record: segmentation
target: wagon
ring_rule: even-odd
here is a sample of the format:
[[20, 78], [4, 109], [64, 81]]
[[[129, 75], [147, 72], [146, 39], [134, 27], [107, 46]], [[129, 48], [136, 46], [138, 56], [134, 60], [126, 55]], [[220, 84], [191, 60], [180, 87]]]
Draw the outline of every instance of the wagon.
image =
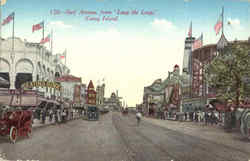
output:
[[87, 109], [87, 116], [88, 120], [95, 120], [95, 121], [99, 120], [99, 110], [97, 106], [95, 105], [90, 105], [92, 106], [88, 106]]
[[30, 110], [17, 110], [13, 111], [3, 111], [1, 112], [0, 121], [0, 135], [3, 136], [9, 136], [10, 141], [13, 143], [15, 143], [18, 137], [22, 136], [31, 137], [32, 131], [32, 111]]

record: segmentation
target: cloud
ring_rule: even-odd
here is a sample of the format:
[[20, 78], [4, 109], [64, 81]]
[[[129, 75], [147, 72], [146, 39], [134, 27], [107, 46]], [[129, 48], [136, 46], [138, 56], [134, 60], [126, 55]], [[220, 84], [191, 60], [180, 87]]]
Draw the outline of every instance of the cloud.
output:
[[150, 23], [153, 28], [161, 32], [166, 32], [175, 31], [177, 28], [173, 23], [165, 19], [154, 19], [154, 21]]
[[237, 18], [232, 19], [234, 18], [228, 18], [227, 20], [227, 24], [233, 28], [235, 30], [243, 30], [244, 29], [242, 25], [241, 24], [240, 20]]
[[53, 21], [48, 24], [48, 25], [52, 27], [63, 28], [63, 29], [72, 28], [72, 26], [70, 25], [65, 24], [63, 21]]
[[236, 26], [240, 25], [240, 20], [236, 18], [235, 19], [229, 18], [228, 17], [228, 21], [231, 25], [235, 26], [236, 24]]

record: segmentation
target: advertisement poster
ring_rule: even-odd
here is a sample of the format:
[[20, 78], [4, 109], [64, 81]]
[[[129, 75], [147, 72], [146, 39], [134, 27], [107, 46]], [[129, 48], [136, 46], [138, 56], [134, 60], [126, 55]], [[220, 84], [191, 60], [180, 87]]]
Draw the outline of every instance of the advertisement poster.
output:
[[[250, 78], [250, 0], [0, 0], [0, 161], [26, 160], [49, 161], [250, 161], [250, 83], [246, 78]], [[46, 85], [39, 85], [40, 82], [47, 82]], [[86, 104], [92, 104], [92, 110]], [[88, 84], [92, 90], [89, 94]], [[207, 90], [213, 88], [212, 92]]]

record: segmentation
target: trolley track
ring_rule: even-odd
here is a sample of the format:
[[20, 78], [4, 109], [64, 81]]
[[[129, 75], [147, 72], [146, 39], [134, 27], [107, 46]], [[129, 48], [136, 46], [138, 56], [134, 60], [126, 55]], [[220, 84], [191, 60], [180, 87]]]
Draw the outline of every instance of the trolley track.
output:
[[[192, 161], [212, 161], [227, 161], [246, 160], [250, 158], [250, 154], [245, 150], [239, 149], [236, 147], [232, 147], [207, 140], [190, 135], [184, 134], [180, 132], [169, 129], [159, 126], [153, 124], [148, 122], [142, 122], [139, 128], [135, 126], [135, 119], [131, 117], [121, 117], [117, 114], [113, 114], [113, 122], [119, 133], [120, 133], [121, 137], [128, 148], [135, 153], [134, 159], [137, 161], [141, 160], [145, 161], [150, 160], [161, 160], [156, 156], [148, 156], [145, 151], [141, 151], [136, 148], [146, 149], [144, 147], [148, 148], [148, 152], [152, 151], [151, 153], [155, 152], [160, 153], [160, 156], [166, 160], [183, 161], [187, 160]], [[141, 142], [139, 146], [133, 146], [133, 141]], [[163, 136], [163, 137], [159, 139], [155, 138]], [[128, 137], [134, 137], [134, 140]], [[147, 130], [151, 128], [153, 130]], [[150, 145], [151, 149], [149, 147]]]
[[[114, 125], [119, 133], [124, 143], [130, 151], [131, 154], [132, 152], [132, 159], [135, 161], [155, 161], [156, 159], [156, 154], [157, 156], [157, 160], [161, 161], [165, 160], [169, 161], [173, 160], [178, 161], [178, 159], [174, 156], [167, 152], [167, 151], [151, 141], [150, 139], [140, 133], [140, 132], [136, 130], [132, 131], [127, 129], [130, 128], [119, 116], [115, 115], [116, 116], [113, 115], [112, 117]], [[148, 153], [144, 151], [145, 149], [152, 150], [153, 150], [152, 153]], [[134, 137], [134, 140], [130, 140], [131, 137]], [[140, 143], [139, 141], [143, 141], [141, 140], [145, 141]], [[134, 142], [132, 141], [137, 141], [136, 140], [139, 142]], [[154, 150], [151, 148], [154, 147]], [[121, 122], [122, 124], [122, 125], [120, 124]], [[155, 151], [156, 153], [153, 152]]]

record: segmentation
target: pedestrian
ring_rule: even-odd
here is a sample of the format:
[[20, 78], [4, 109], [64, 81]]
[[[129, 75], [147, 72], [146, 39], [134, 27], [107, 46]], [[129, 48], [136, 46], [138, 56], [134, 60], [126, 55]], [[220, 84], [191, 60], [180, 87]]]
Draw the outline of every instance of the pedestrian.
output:
[[50, 109], [49, 116], [49, 121], [52, 122], [53, 115], [53, 111], [54, 110]]
[[56, 109], [54, 113], [55, 118], [55, 122], [57, 125], [58, 121], [58, 113]]
[[187, 120], [187, 112], [184, 113], [185, 119], [186, 122]]
[[139, 111], [136, 113], [137, 125], [139, 126], [141, 119], [142, 115]]
[[207, 111], [205, 111], [205, 125], [208, 125], [209, 120], [209, 116]]
[[211, 113], [211, 117], [210, 115], [211, 119], [211, 125], [215, 124], [215, 115], [213, 111]]
[[73, 109], [71, 109], [71, 120], [73, 120]]
[[42, 124], [45, 124], [46, 118], [46, 110], [44, 108], [42, 111]]
[[40, 120], [41, 118], [41, 109], [37, 109], [37, 117], [38, 115], [37, 119]]
[[65, 109], [63, 109], [62, 112], [62, 123], [65, 123], [65, 119], [66, 115]]

